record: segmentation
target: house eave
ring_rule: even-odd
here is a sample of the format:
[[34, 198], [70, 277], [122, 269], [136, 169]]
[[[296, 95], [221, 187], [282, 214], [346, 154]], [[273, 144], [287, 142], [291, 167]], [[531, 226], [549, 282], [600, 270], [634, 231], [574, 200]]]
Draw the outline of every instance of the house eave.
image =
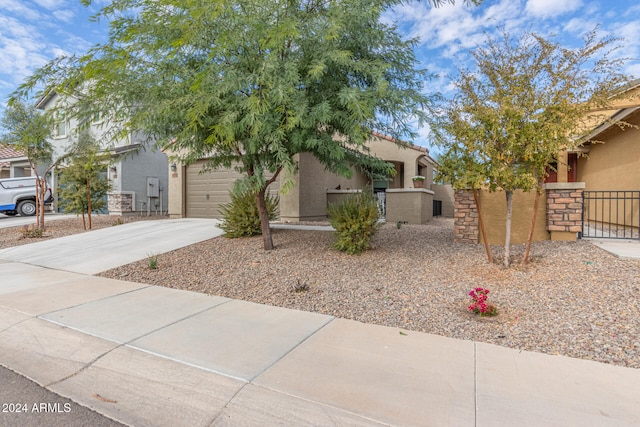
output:
[[625, 119], [637, 111], [640, 110], [640, 106], [634, 106], [636, 107], [624, 108], [619, 110], [614, 114], [611, 117], [607, 122], [603, 123], [596, 127], [587, 135], [581, 139], [581, 144], [588, 144], [599, 135], [617, 125], [617, 123]]

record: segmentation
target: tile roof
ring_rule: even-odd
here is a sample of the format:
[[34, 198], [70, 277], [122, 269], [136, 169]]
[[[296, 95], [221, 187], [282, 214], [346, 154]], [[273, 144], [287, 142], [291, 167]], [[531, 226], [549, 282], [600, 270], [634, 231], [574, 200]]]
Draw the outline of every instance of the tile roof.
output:
[[24, 157], [24, 155], [21, 151], [17, 150], [10, 145], [0, 144], [0, 169], [10, 168], [10, 163], [2, 160], [6, 159], [20, 157]]
[[9, 145], [0, 144], [0, 159], [3, 159], [19, 157], [24, 157], [24, 155], [25, 154]]

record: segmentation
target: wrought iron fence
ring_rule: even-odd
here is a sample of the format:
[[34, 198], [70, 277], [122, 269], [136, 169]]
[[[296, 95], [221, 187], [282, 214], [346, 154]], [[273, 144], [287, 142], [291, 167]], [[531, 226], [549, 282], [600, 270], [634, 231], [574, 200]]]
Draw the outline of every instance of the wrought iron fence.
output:
[[593, 238], [634, 239], [640, 239], [640, 191], [583, 191], [583, 221], [582, 236]]

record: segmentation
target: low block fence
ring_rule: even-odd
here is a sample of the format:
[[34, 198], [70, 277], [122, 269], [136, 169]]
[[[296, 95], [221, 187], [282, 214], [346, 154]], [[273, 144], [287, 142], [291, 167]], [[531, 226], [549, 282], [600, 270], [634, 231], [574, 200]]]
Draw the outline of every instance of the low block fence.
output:
[[[550, 240], [575, 240], [582, 229], [582, 194], [584, 187], [584, 183], [550, 183], [544, 185], [544, 192], [541, 198], [533, 239], [535, 241]], [[456, 190], [454, 197], [454, 241], [462, 243], [480, 243], [482, 238], [480, 231], [479, 216], [477, 207], [471, 190]], [[504, 244], [506, 213], [506, 200], [503, 192], [496, 192], [492, 193], [480, 189], [479, 194], [480, 204], [482, 208], [482, 217], [489, 244]], [[517, 244], [526, 242], [532, 218], [535, 192], [526, 193], [519, 191], [514, 193], [511, 230], [512, 238], [512, 243]]]

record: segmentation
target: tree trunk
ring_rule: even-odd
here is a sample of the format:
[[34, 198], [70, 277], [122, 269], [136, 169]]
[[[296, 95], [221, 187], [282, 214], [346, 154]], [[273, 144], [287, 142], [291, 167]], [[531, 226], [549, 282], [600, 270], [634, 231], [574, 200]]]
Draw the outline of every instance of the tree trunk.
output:
[[505, 237], [504, 260], [504, 265], [508, 267], [510, 264], [510, 248], [511, 232], [512, 212], [513, 192], [509, 190], [505, 191], [506, 199], [506, 206], [507, 210], [506, 215], [506, 232]]
[[35, 203], [36, 211], [36, 226], [39, 230], [40, 228], [40, 222], [41, 218], [40, 217], [40, 208], [41, 192], [40, 187], [41, 189], [41, 184], [38, 176], [36, 176], [36, 199]]
[[37, 188], [36, 206], [37, 224], [38, 228], [44, 230], [45, 226], [44, 210], [44, 206], [47, 186], [46, 185], [46, 181], [44, 177], [36, 176]]
[[92, 222], [91, 213], [92, 209], [91, 202], [91, 191], [90, 187], [91, 183], [90, 179], [88, 177], [86, 186], [87, 196], [87, 210], [88, 220], [89, 230], [93, 229], [92, 228]]
[[267, 187], [263, 187], [256, 195], [256, 198], [261, 225], [261, 228], [264, 246], [264, 250], [271, 250], [274, 248], [272, 238], [271, 231], [269, 223], [269, 218], [268, 211], [266, 205], [265, 198], [265, 194], [267, 190]]
[[494, 262], [493, 261], [490, 249], [486, 235], [486, 231], [484, 226], [483, 219], [480, 207], [479, 199], [477, 189], [473, 189], [472, 191], [478, 214], [479, 224], [480, 229], [487, 256], [490, 263]]
[[85, 217], [85, 213], [83, 209], [82, 213], [83, 229], [85, 230], [87, 229]]
[[539, 181], [536, 189], [536, 193], [533, 210], [532, 218], [529, 232], [526, 244], [526, 247], [522, 263], [525, 265], [528, 264], [529, 260], [530, 249], [534, 231], [537, 218], [537, 214], [539, 206], [539, 202], [541, 197], [541, 184]]

